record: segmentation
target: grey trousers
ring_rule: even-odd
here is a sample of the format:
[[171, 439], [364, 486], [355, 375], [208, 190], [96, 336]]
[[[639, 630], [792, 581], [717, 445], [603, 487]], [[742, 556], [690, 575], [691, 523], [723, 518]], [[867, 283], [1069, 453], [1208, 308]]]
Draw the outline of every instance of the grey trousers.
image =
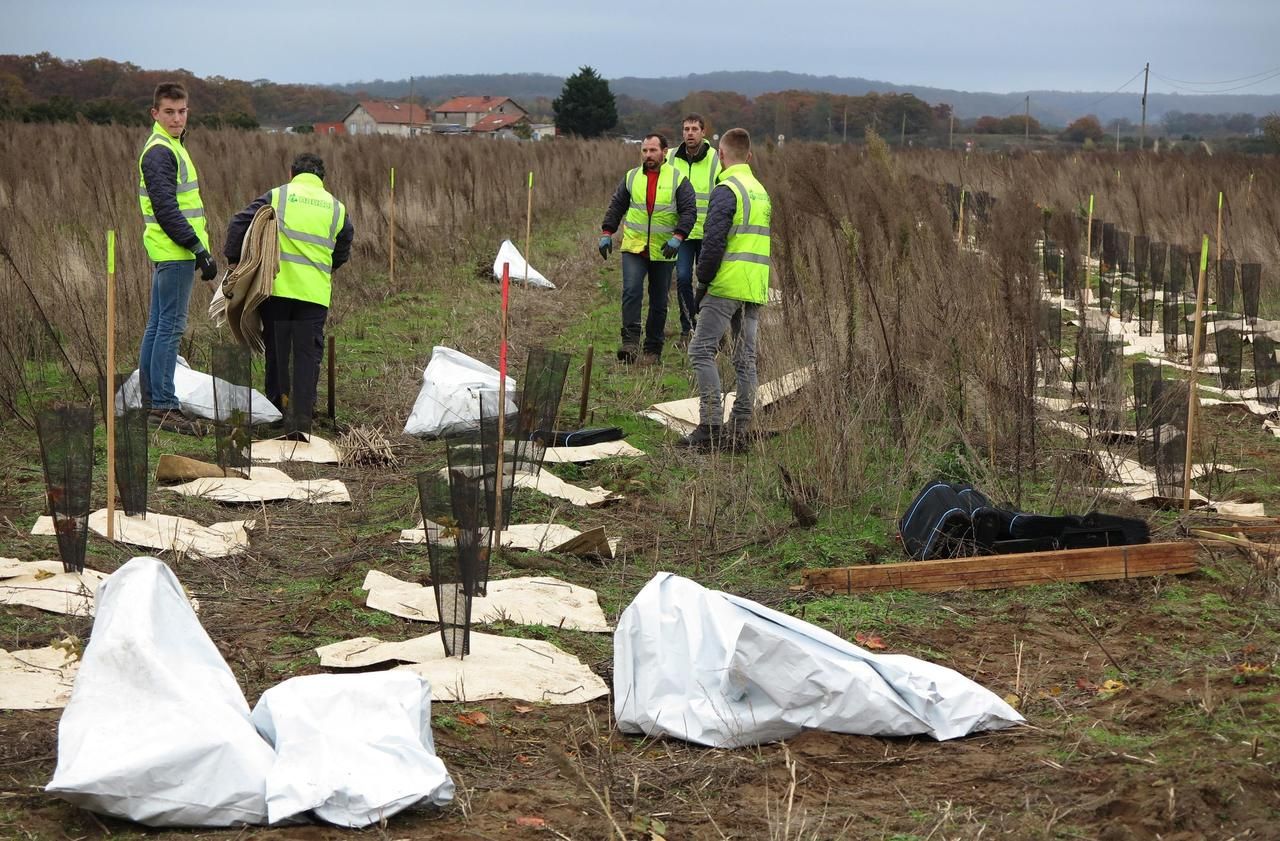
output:
[[697, 326], [688, 351], [695, 374], [700, 400], [700, 423], [708, 425], [720, 425], [724, 416], [720, 377], [715, 358], [721, 339], [727, 331], [732, 331], [732, 351], [737, 383], [737, 395], [729, 422], [744, 431], [751, 420], [757, 383], [756, 360], [756, 345], [760, 305], [706, 294], [697, 315]]

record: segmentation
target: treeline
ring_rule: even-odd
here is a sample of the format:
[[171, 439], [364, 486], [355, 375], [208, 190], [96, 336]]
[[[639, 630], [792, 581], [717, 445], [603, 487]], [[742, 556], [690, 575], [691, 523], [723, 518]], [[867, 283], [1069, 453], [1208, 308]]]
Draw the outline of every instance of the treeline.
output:
[[201, 78], [185, 70], [147, 70], [127, 62], [116, 62], [108, 59], [62, 60], [46, 52], [35, 55], [0, 55], [0, 119], [34, 122], [61, 122], [82, 119], [99, 124], [150, 125], [149, 111], [154, 87], [162, 81], [181, 81], [193, 98], [191, 122], [196, 125], [256, 128], [261, 124], [282, 125], [341, 119], [353, 102], [352, 96], [318, 86], [277, 84], [264, 80], [250, 82], [220, 77]]
[[619, 133], [637, 136], [655, 130], [664, 133], [673, 144], [679, 141], [682, 119], [688, 113], [698, 113], [706, 119], [709, 133], [717, 133], [736, 126], [748, 129], [754, 136], [775, 140], [779, 134], [789, 139], [820, 141], [860, 140], [868, 127], [888, 136], [905, 135], [910, 138], [946, 131], [951, 113], [948, 105], [931, 105], [910, 94], [870, 94], [855, 96], [793, 90], [759, 95], [753, 98], [727, 91], [698, 91], [660, 106], [623, 95], [618, 95]]

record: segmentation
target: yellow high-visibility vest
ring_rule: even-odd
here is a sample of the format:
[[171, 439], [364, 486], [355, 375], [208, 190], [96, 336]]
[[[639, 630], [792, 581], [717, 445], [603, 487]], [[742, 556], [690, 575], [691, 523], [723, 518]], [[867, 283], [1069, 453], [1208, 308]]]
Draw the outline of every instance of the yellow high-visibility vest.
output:
[[758, 304], [766, 303], [770, 273], [770, 241], [771, 201], [767, 192], [756, 178], [747, 164], [739, 164], [723, 169], [719, 185], [726, 186], [735, 193], [737, 205], [728, 236], [725, 254], [714, 278], [708, 289], [708, 294]]
[[697, 211], [697, 220], [687, 239], [700, 240], [703, 235], [704, 224], [711, 191], [716, 186], [720, 168], [719, 154], [713, 147], [701, 161], [691, 162], [677, 156], [678, 147], [668, 152], [668, 162], [682, 172], [689, 180], [695, 192]]
[[672, 262], [677, 258], [662, 256], [661, 248], [675, 232], [678, 216], [676, 201], [676, 190], [685, 177], [674, 167], [664, 163], [659, 167], [653, 212], [649, 214], [647, 206], [647, 177], [640, 166], [627, 173], [625, 184], [630, 195], [630, 204], [622, 224], [623, 234], [621, 251], [647, 255], [651, 261]]
[[179, 139], [171, 137], [157, 121], [138, 158], [138, 196], [144, 223], [144, 245], [150, 260], [154, 262], [194, 260], [194, 253], [174, 242], [157, 222], [142, 172], [142, 159], [151, 148], [162, 145], [170, 149], [175, 156], [177, 165], [176, 198], [181, 213], [191, 224], [201, 244], [208, 250], [208, 240], [204, 209], [200, 195], [196, 168], [185, 147]]
[[302, 173], [295, 176], [289, 184], [273, 189], [270, 194], [271, 206], [275, 209], [280, 251], [280, 267], [273, 284], [273, 295], [328, 306], [331, 298], [332, 259], [337, 237], [345, 224], [346, 212], [344, 205], [326, 191], [320, 178], [312, 173]]

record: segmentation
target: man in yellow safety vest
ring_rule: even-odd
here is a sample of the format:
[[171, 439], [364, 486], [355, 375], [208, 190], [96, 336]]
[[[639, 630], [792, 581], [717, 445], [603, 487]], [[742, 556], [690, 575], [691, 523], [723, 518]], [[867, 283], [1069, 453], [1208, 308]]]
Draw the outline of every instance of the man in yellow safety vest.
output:
[[[682, 445], [703, 450], [722, 448], [738, 452], [746, 448], [756, 389], [756, 344], [759, 309], [767, 300], [770, 275], [770, 245], [771, 199], [748, 165], [752, 158], [749, 133], [740, 127], [727, 131], [718, 142], [723, 168], [718, 185], [712, 191], [705, 221], [702, 248], [697, 268], [698, 287], [693, 308], [699, 319], [689, 350], [700, 398], [700, 425], [681, 441]], [[715, 358], [722, 336], [731, 329], [733, 333], [733, 358], [738, 391], [726, 430], [724, 423], [721, 384]]]
[[[687, 178], [675, 167], [664, 161], [667, 143], [662, 134], [650, 133], [641, 143], [642, 164], [626, 174], [614, 193], [602, 224], [599, 248], [602, 258], [607, 258], [613, 247], [613, 234], [622, 227], [622, 344], [616, 356], [624, 363], [657, 364], [663, 347], [669, 287], [677, 253], [696, 220], [696, 201], [694, 191]], [[640, 357], [640, 323], [646, 276], [648, 280], [649, 313], [645, 323], [643, 353]]]
[[196, 269], [206, 282], [216, 279], [217, 267], [208, 250], [205, 213], [200, 194], [196, 168], [184, 144], [188, 114], [188, 95], [183, 85], [168, 81], [155, 87], [151, 112], [154, 123], [137, 161], [138, 197], [144, 224], [144, 247], [153, 266], [148, 319], [140, 348], [139, 375], [142, 406], [149, 408], [152, 421], [174, 431], [194, 432], [190, 420], [183, 416], [174, 385], [178, 347], [186, 325], [188, 307]]
[[324, 345], [324, 328], [331, 299], [333, 272], [348, 261], [355, 232], [344, 205], [324, 188], [325, 164], [316, 154], [301, 153], [291, 163], [291, 181], [259, 197], [231, 219], [223, 254], [233, 266], [239, 262], [244, 235], [258, 210], [269, 203], [275, 211], [280, 253], [279, 269], [273, 280], [272, 294], [257, 309], [262, 321], [265, 350], [265, 394], [283, 412], [286, 430], [309, 432], [316, 399], [318, 378]]
[[705, 120], [700, 114], [692, 113], [685, 116], [682, 125], [683, 142], [668, 153], [667, 161], [687, 176], [695, 192], [697, 212], [697, 221], [681, 245], [677, 257], [675, 272], [681, 331], [681, 347], [687, 348], [696, 320], [693, 310], [693, 280], [694, 266], [701, 249], [705, 217], [711, 192], [717, 183], [720, 167], [718, 152], [705, 137]]

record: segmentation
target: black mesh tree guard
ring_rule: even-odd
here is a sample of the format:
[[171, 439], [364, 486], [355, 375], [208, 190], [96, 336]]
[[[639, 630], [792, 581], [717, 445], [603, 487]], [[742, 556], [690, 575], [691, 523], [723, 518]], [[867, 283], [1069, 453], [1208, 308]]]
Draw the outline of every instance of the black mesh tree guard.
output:
[[1242, 296], [1242, 306], [1244, 315], [1250, 324], [1259, 317], [1261, 274], [1261, 263], [1242, 263], [1240, 267], [1240, 284]]
[[1141, 465], [1150, 467], [1154, 465], [1154, 441], [1152, 433], [1152, 410], [1162, 373], [1160, 365], [1144, 360], [1137, 360], [1132, 367], [1134, 390], [1135, 430], [1137, 434], [1138, 455]]
[[1252, 339], [1254, 370], [1254, 380], [1258, 400], [1280, 409], [1280, 363], [1277, 359], [1277, 342], [1267, 334], [1255, 332]]
[[1062, 271], [1062, 255], [1057, 243], [1046, 238], [1043, 242], [1041, 257], [1041, 268], [1043, 276], [1045, 290], [1055, 294], [1060, 294], [1063, 288]]
[[1162, 305], [1162, 328], [1166, 353], [1171, 354], [1176, 353], [1178, 348], [1184, 344], [1179, 337], [1182, 331], [1183, 313], [1182, 299], [1186, 278], [1187, 256], [1185, 251], [1181, 246], [1171, 245], [1168, 252], [1168, 262], [1164, 298]]
[[496, 496], [500, 491], [503, 495], [503, 521], [509, 521], [514, 486], [515, 466], [511, 457], [504, 454], [502, 481], [498, 481], [496, 458], [499, 444], [496, 417], [485, 417], [485, 402], [481, 400], [481, 417], [478, 425], [446, 439], [446, 455], [448, 463], [448, 475], [454, 518], [461, 528], [474, 521], [477, 538], [487, 548], [482, 554], [465, 556], [462, 560], [470, 564], [468, 576], [473, 595], [486, 595], [489, 561], [488, 540], [494, 529]]
[[1081, 287], [1079, 259], [1075, 251], [1067, 249], [1063, 253], [1060, 264], [1064, 299], [1073, 300], [1079, 295]]
[[1084, 382], [1086, 399], [1094, 430], [1102, 432], [1114, 432], [1120, 430], [1123, 413], [1124, 382], [1123, 371], [1123, 337], [1084, 327], [1080, 332], [1079, 356], [1073, 375], [1073, 383]]
[[1149, 417], [1153, 466], [1157, 479], [1157, 488], [1160, 495], [1172, 499], [1181, 498], [1185, 471], [1188, 387], [1185, 381], [1166, 380], [1162, 378], [1155, 381]]
[[252, 419], [251, 405], [252, 389], [252, 358], [249, 349], [237, 343], [226, 343], [213, 346], [211, 356], [211, 372], [214, 379], [214, 406], [217, 462], [224, 472], [234, 469], [248, 470], [251, 465]]
[[1213, 344], [1221, 387], [1225, 389], [1238, 389], [1242, 388], [1241, 372], [1243, 353], [1243, 332], [1234, 320], [1219, 319], [1214, 321]]
[[1144, 235], [1136, 235], [1133, 241], [1133, 263], [1137, 300], [1137, 313], [1140, 335], [1146, 336], [1151, 335], [1153, 326], [1156, 296], [1151, 280], [1150, 266], [1151, 244], [1150, 238]]
[[94, 446], [95, 411], [91, 405], [55, 404], [37, 413], [36, 422], [46, 486], [46, 498], [64, 568], [68, 572], [82, 572], [84, 568], [90, 510]]
[[[116, 489], [126, 515], [133, 517], [145, 516], [148, 498], [149, 464], [149, 441], [148, 410], [141, 407], [140, 393], [137, 380], [128, 381], [116, 376], [116, 393], [108, 392], [106, 378], [98, 377], [99, 394], [105, 422], [107, 412], [114, 412], [114, 473]], [[120, 397], [119, 404], [115, 399], [117, 393]]]
[[1216, 264], [1217, 284], [1216, 307], [1220, 312], [1235, 312], [1237, 279], [1236, 262], [1232, 259], [1224, 258]]
[[1115, 293], [1114, 287], [1117, 276], [1117, 254], [1118, 232], [1116, 226], [1109, 222], [1104, 222], [1102, 226], [1102, 238], [1101, 261], [1099, 267], [1099, 296], [1102, 301], [1110, 301]]
[[1089, 257], [1097, 257], [1102, 253], [1104, 221], [1095, 218], [1091, 220], [1090, 229], [1090, 239], [1091, 247]]
[[1129, 323], [1132, 319], [1136, 304], [1138, 291], [1135, 278], [1133, 277], [1132, 248], [1132, 235], [1126, 231], [1117, 231], [1115, 274], [1116, 280], [1116, 291], [1119, 301], [1119, 308], [1122, 320]]
[[1061, 351], [1062, 309], [1056, 302], [1041, 301], [1039, 311], [1039, 329], [1037, 335], [1037, 353], [1040, 382], [1046, 385], [1057, 384], [1061, 378]]
[[518, 471], [535, 474], [541, 470], [546, 447], [552, 443], [565, 381], [570, 361], [567, 354], [539, 348], [530, 348], [515, 426], [510, 437], [515, 440], [507, 448], [514, 451]]
[[469, 653], [469, 637], [473, 599], [477, 593], [476, 581], [482, 544], [479, 523], [481, 513], [478, 483], [475, 477], [450, 473], [448, 480], [433, 470], [416, 476], [428, 550], [432, 586], [437, 606], [443, 645], [447, 656], [465, 657]]

